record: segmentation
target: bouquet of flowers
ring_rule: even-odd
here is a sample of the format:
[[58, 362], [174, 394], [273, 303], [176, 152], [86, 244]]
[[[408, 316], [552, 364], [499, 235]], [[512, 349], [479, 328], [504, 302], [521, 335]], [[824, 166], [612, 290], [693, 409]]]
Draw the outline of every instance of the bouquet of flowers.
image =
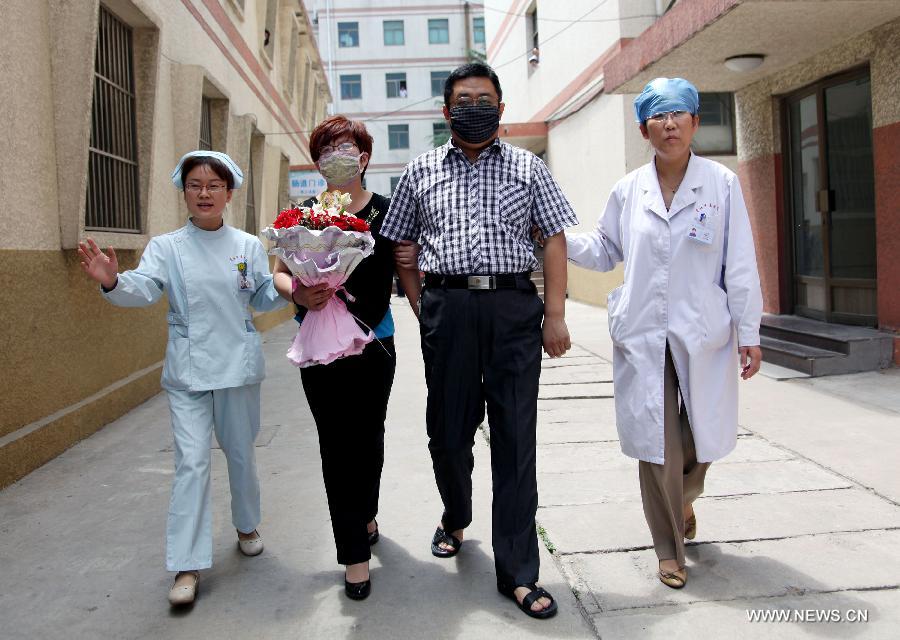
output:
[[[349, 300], [355, 300], [342, 286], [359, 263], [373, 252], [375, 242], [365, 221], [347, 212], [346, 207], [351, 201], [349, 194], [326, 191], [319, 195], [312, 207], [295, 207], [281, 211], [272, 225], [261, 232], [273, 245], [269, 252], [286, 264], [294, 277], [294, 288], [299, 283], [307, 287], [325, 283], [332, 289], [343, 290]], [[343, 357], [360, 354], [374, 336], [373, 331], [363, 332], [340, 298], [333, 295], [321, 310], [307, 312], [286, 357], [295, 365], [302, 368], [319, 364], [327, 364]]]

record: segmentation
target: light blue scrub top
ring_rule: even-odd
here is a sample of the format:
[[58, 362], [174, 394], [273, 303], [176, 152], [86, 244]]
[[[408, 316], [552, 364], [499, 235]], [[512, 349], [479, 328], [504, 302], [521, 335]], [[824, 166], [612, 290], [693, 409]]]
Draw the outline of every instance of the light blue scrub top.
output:
[[250, 307], [260, 311], [270, 311], [285, 307], [289, 303], [279, 296], [274, 287], [267, 254], [257, 237], [226, 225], [214, 231], [201, 230], [190, 222], [174, 232], [151, 238], [136, 269], [119, 274], [116, 286], [102, 295], [111, 303], [125, 307], [148, 306], [158, 301], [164, 293], [168, 294], [169, 312], [167, 316], [169, 333], [161, 383], [165, 389], [199, 391], [242, 386], [259, 382], [266, 376], [260, 336], [253, 323]]

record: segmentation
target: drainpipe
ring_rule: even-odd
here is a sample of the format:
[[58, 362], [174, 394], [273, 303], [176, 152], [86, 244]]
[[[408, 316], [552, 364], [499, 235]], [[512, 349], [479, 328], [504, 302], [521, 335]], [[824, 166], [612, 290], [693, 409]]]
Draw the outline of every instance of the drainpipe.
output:
[[332, 38], [332, 0], [326, 0], [326, 46], [328, 54], [328, 79], [333, 98], [331, 105], [331, 115], [338, 111], [336, 102], [340, 99], [340, 88], [335, 85], [334, 70], [334, 54]]
[[470, 58], [470, 53], [473, 48], [471, 41], [471, 33], [470, 4], [467, 0], [464, 4], [465, 36], [465, 45], [464, 52], [466, 59]]

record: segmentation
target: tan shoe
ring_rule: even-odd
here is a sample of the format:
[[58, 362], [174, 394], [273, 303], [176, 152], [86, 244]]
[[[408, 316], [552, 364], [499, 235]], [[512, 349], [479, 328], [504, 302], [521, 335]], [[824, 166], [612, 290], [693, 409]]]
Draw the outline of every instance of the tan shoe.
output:
[[[181, 606], [191, 604], [194, 602], [197, 594], [199, 581], [199, 571], [184, 571], [178, 573], [168, 596], [169, 603], [174, 606]], [[194, 580], [183, 580], [179, 585], [179, 579], [186, 576], [192, 576]]]
[[258, 556], [264, 549], [263, 541], [257, 531], [254, 530], [255, 538], [247, 539], [241, 539], [239, 536], [238, 543], [239, 549], [244, 556]]
[[697, 529], [696, 514], [694, 513], [685, 522], [685, 528], [684, 535], [685, 539], [692, 540], [696, 537]]
[[685, 586], [687, 578], [687, 571], [684, 567], [674, 572], [666, 572], [661, 569], [659, 570], [658, 575], [660, 581], [667, 586], [674, 589], [680, 589]]

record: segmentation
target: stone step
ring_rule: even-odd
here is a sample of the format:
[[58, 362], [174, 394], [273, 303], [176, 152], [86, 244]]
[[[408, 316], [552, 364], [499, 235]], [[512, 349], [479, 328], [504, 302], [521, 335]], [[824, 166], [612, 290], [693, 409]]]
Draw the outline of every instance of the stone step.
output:
[[760, 328], [761, 340], [766, 361], [816, 376], [841, 374], [882, 369], [890, 366], [893, 347], [893, 337], [887, 333], [864, 327], [834, 324], [796, 316], [764, 314]]
[[823, 375], [823, 369], [839, 369], [839, 367], [825, 367], [824, 362], [847, 357], [837, 352], [761, 335], [761, 345], [763, 361], [806, 373], [811, 376]]

